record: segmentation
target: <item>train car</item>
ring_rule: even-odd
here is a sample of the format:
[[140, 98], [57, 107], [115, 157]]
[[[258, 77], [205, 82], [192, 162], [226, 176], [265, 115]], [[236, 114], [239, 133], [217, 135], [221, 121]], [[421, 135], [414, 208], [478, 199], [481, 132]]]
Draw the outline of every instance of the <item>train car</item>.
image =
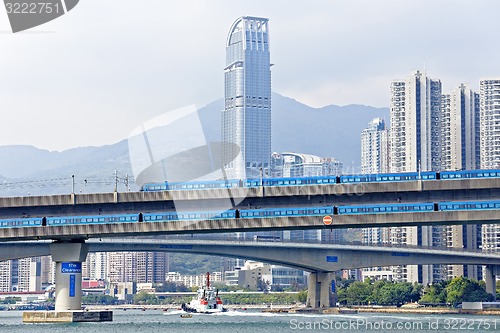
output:
[[178, 212], [174, 211], [170, 212], [144, 213], [143, 218], [144, 222], [162, 222], [166, 221], [187, 220], [201, 220], [218, 219], [235, 218], [235, 214], [236, 214], [234, 210], [230, 210], [226, 211], [211, 211], [201, 212], [203, 211], [195, 212]]
[[47, 225], [48, 226], [73, 225], [78, 224], [96, 224], [119, 223], [124, 223], [139, 222], [139, 214], [119, 214], [115, 215], [107, 215], [85, 216], [73, 216], [51, 217], [46, 217]]
[[500, 170], [495, 170], [471, 170], [449, 171], [444, 171], [440, 172], [440, 180], [446, 180], [474, 178], [500, 178]]
[[281, 237], [277, 236], [259, 235], [254, 235], [253, 238], [253, 240], [259, 242], [259, 241], [266, 242], [279, 242], [281, 241]]
[[258, 209], [242, 210], [240, 212], [240, 218], [265, 218], [269, 217], [292, 216], [304, 216], [319, 215], [321, 216], [334, 214], [334, 206], [324, 206], [322, 207], [310, 207], [306, 208], [302, 207], [282, 208]]
[[192, 190], [204, 189], [227, 188], [233, 188], [239, 186], [239, 180], [201, 180], [199, 181], [186, 182], [168, 183], [168, 189], [173, 190]]
[[337, 209], [339, 215], [368, 214], [389, 213], [420, 212], [425, 212], [434, 211], [434, 203], [405, 203], [403, 204], [399, 203], [397, 204], [379, 204], [348, 206], [338, 206]]
[[0, 228], [7, 228], [28, 227], [33, 227], [42, 226], [42, 222], [43, 218], [39, 217], [41, 218], [26, 218], [8, 219], [4, 219], [0, 220]]
[[439, 211], [447, 211], [468, 210], [487, 210], [500, 209], [500, 201], [470, 201], [468, 202], [441, 202], [437, 204]]
[[340, 183], [354, 183], [377, 182], [397, 182], [401, 181], [424, 180], [436, 180], [437, 176], [436, 172], [410, 172], [408, 173], [401, 173], [379, 174], [364, 174], [342, 175], [338, 178]]
[[155, 191], [178, 190], [194, 190], [203, 189], [226, 188], [232, 188], [242, 186], [242, 182], [238, 180], [199, 180], [201, 181], [178, 182], [173, 182], [151, 183], [145, 184], [141, 187], [141, 191]]
[[294, 178], [265, 178], [262, 180], [263, 186], [293, 186], [306, 185], [308, 184], [307, 179], [307, 177], [296, 177]]

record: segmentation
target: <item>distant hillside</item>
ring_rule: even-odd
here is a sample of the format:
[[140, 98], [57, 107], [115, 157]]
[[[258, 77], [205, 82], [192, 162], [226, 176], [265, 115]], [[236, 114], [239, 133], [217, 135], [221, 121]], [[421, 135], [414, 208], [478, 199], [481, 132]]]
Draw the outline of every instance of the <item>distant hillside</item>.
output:
[[[333, 157], [344, 162], [345, 166], [360, 165], [361, 152], [360, 143], [360, 136], [361, 132], [373, 118], [382, 117], [389, 123], [389, 108], [377, 108], [361, 105], [336, 106], [332, 105], [321, 108], [313, 108], [287, 97], [273, 93], [272, 98], [272, 152], [296, 152], [313, 154], [322, 157]], [[223, 100], [220, 99], [200, 108], [199, 112], [208, 142], [220, 140], [221, 126], [221, 119], [220, 112], [223, 107]]]
[[[0, 196], [49, 194], [62, 193], [70, 193], [72, 185], [72, 175], [74, 175], [76, 192], [113, 192], [115, 180], [114, 171], [118, 170], [119, 182], [118, 191], [125, 191], [125, 176], [133, 176], [129, 158], [127, 140], [123, 140], [115, 144], [98, 147], [75, 148], [61, 152], [52, 152], [30, 146], [21, 146], [17, 145], [0, 147], [0, 187]], [[388, 123], [389, 108], [376, 108], [360, 105], [336, 106], [332, 105], [321, 108], [313, 108], [273, 92], [272, 109], [272, 150], [278, 152], [297, 152], [313, 154], [323, 157], [334, 157], [343, 162], [346, 167], [356, 166], [360, 165], [360, 133], [374, 117], [384, 117]], [[221, 131], [221, 111], [223, 107], [223, 100], [219, 99], [199, 109], [199, 113], [207, 141], [220, 141]], [[137, 190], [136, 184], [130, 183], [131, 190]]]

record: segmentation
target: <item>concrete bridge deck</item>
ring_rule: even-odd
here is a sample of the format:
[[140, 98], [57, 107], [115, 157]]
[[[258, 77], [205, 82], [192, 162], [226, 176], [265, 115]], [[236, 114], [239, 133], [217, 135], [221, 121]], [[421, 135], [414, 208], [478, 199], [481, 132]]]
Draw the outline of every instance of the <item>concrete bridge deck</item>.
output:
[[0, 198], [0, 218], [9, 218], [27, 216], [89, 215], [167, 211], [174, 210], [174, 203], [182, 202], [184, 206], [199, 210], [221, 205], [226, 207], [229, 197], [242, 208], [340, 205], [352, 205], [374, 203], [457, 201], [464, 200], [491, 200], [500, 199], [500, 178], [491, 179], [473, 179], [374, 183], [314, 185], [255, 188], [218, 189], [177, 191], [76, 194], [41, 196], [11, 197]]
[[409, 226], [496, 223], [500, 223], [500, 210], [486, 210], [482, 211], [462, 211], [372, 214], [346, 215], [334, 215], [332, 225], [324, 226], [322, 216], [287, 217], [240, 219], [231, 219], [157, 222], [138, 222], [103, 224], [90, 224], [38, 227], [0, 228], [0, 242], [11, 241], [41, 240], [45, 239], [60, 240], [67, 240], [107, 237], [146, 236], [176, 234], [187, 234], [237, 232], [283, 230], [312, 229], [359, 228], [370, 227]]

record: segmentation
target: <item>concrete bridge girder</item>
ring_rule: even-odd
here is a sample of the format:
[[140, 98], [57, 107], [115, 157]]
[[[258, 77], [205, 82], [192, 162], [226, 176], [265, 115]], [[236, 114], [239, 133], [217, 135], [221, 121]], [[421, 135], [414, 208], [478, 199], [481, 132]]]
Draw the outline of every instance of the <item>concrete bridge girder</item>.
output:
[[[86, 241], [89, 252], [149, 251], [154, 252], [174, 252], [204, 254], [253, 259], [297, 268], [312, 272], [321, 271], [325, 272], [368, 267], [398, 265], [425, 264], [463, 264], [496, 265], [500, 264], [500, 254], [491, 253], [467, 252], [452, 250], [440, 250], [409, 248], [398, 248], [369, 246], [325, 244], [270, 243], [260, 242], [204, 241], [170, 240], [160, 242], [153, 240], [132, 241], [127, 240], [118, 242], [94, 241]], [[41, 243], [30, 242], [26, 243], [0, 243], [0, 260], [5, 260], [47, 255], [51, 254], [50, 243]]]

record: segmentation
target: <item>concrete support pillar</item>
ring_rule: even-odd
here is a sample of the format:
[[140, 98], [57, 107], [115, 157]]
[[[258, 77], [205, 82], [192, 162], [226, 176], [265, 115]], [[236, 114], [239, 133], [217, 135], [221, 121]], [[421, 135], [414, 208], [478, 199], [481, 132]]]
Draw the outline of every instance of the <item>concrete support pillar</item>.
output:
[[485, 267], [484, 278], [486, 286], [486, 292], [487, 292], [493, 295], [495, 301], [496, 299], [496, 276], [497, 266], [488, 265]]
[[52, 260], [56, 263], [55, 280], [56, 287], [55, 294], [55, 311], [68, 311], [81, 310], [81, 302], [82, 292], [81, 288], [82, 278], [82, 273], [81, 266], [83, 261], [85, 261], [88, 251], [88, 245], [83, 243], [55, 242], [50, 245], [50, 249]]
[[313, 272], [309, 274], [308, 287], [308, 291], [307, 306], [314, 308], [318, 308], [331, 307], [335, 305], [335, 296], [332, 290], [332, 281], [334, 278], [334, 272]]

